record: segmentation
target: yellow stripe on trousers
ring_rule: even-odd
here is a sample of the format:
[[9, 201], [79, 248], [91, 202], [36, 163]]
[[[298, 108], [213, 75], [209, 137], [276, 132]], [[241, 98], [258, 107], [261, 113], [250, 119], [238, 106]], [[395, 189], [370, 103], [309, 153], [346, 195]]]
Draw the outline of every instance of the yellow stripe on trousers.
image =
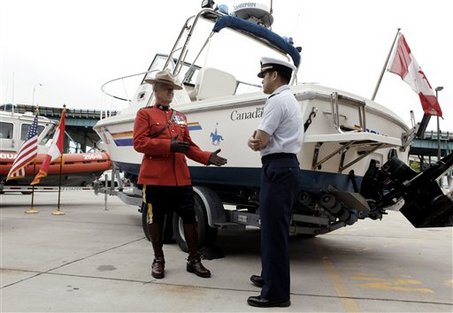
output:
[[142, 193], [142, 197], [143, 201], [147, 206], [148, 210], [147, 212], [148, 218], [148, 224], [152, 224], [153, 222], [153, 207], [151, 203], [147, 203], [146, 194], [146, 185], [143, 185]]

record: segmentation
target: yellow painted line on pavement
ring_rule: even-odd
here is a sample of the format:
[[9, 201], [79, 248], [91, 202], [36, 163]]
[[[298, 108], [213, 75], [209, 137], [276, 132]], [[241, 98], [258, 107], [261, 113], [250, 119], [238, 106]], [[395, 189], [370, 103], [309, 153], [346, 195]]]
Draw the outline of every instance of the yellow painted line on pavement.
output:
[[434, 291], [428, 288], [419, 287], [422, 283], [421, 281], [411, 278], [383, 278], [374, 276], [359, 275], [351, 278], [357, 281], [363, 281], [366, 283], [359, 284], [359, 287], [367, 289], [375, 289], [389, 291], [414, 292], [423, 293], [434, 293]]
[[385, 281], [385, 279], [383, 278], [376, 277], [360, 276], [353, 276], [352, 279], [360, 281]]
[[343, 305], [347, 313], [348, 312], [352, 312], [356, 313], [360, 312], [359, 306], [358, 306], [357, 302], [352, 299], [352, 295], [350, 291], [344, 282], [340, 275], [336, 269], [334, 264], [330, 261], [328, 257], [322, 257], [323, 264], [327, 271], [330, 279], [335, 289], [337, 294], [340, 298]]

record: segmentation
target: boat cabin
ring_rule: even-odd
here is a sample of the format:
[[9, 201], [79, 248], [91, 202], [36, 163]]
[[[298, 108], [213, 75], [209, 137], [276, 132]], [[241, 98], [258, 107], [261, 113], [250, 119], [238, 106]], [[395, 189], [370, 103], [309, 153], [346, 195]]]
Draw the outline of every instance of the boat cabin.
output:
[[[26, 138], [27, 133], [33, 121], [34, 117], [33, 113], [29, 112], [22, 114], [11, 112], [0, 111], [0, 150], [2, 153], [7, 152], [11, 152], [15, 153], [19, 150]], [[50, 119], [43, 117], [38, 117], [38, 143], [43, 144], [49, 139], [49, 135], [54, 127], [53, 123]]]

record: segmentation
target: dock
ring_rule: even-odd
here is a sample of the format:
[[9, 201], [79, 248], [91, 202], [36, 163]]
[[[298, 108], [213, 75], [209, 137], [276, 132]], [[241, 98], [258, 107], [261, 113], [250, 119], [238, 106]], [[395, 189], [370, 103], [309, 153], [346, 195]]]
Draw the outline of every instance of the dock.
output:
[[[137, 207], [125, 205], [117, 197], [108, 197], [105, 207], [103, 194], [95, 195], [92, 190], [70, 190], [62, 192], [60, 209], [65, 215], [51, 215], [57, 204], [57, 193], [36, 193], [34, 201], [38, 214], [24, 214], [30, 206], [31, 196], [14, 193], [0, 194], [1, 262], [0, 312], [272, 312], [276, 310], [254, 308], [247, 305], [247, 297], [259, 294], [259, 289], [250, 283], [249, 276], [260, 272], [260, 247], [259, 229], [249, 227], [246, 231], [219, 230], [217, 244], [225, 254], [224, 258], [204, 261], [204, 265], [212, 271], [212, 277], [205, 280], [185, 271], [186, 254], [180, 250], [176, 243], [163, 245], [166, 258], [166, 277], [160, 280], [152, 278], [150, 271], [153, 256], [150, 242], [145, 239]], [[291, 238], [291, 306], [278, 311], [291, 312], [453, 312], [453, 235], [451, 227], [416, 229], [399, 212], [391, 211], [380, 221], [366, 220], [313, 239]]]

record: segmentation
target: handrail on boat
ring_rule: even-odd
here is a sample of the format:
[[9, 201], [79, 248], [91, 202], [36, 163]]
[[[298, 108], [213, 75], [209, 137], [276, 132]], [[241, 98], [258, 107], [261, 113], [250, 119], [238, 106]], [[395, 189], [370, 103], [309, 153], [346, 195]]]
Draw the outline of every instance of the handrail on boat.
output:
[[[338, 92], [334, 92], [330, 95], [332, 114], [333, 124], [339, 133], [344, 133], [341, 127], [340, 122], [339, 101], [339, 97]], [[366, 103], [359, 101], [344, 96], [340, 96], [350, 101], [353, 105], [357, 107], [358, 111], [358, 115], [360, 127], [359, 132], [363, 132], [366, 131], [366, 113], [365, 109]]]
[[[172, 49], [168, 56], [167, 60], [164, 66], [164, 70], [168, 66], [173, 57], [173, 55], [177, 50], [181, 49], [181, 51], [174, 68], [173, 74], [178, 74], [179, 66], [182, 61], [185, 57], [185, 54], [193, 32], [198, 21], [201, 16], [205, 16], [209, 15], [217, 17], [216, 18], [222, 15], [220, 12], [210, 9], [203, 9], [197, 14], [189, 17], [182, 28], [178, 37], [174, 44]], [[190, 30], [186, 37], [185, 41], [181, 48], [177, 48], [179, 42], [185, 30]], [[189, 22], [192, 18], [193, 20], [192, 24], [189, 27]]]
[[109, 81], [108, 81], [101, 86], [101, 91], [107, 95], [116, 99], [118, 99], [124, 101], [130, 102], [133, 100], [124, 98], [108, 93], [105, 89], [105, 85], [106, 86], [111, 83], [133, 77], [141, 75], [145, 75], [156, 71], [158, 70], [156, 69], [148, 71], [147, 71], [129, 75], [113, 79]]

